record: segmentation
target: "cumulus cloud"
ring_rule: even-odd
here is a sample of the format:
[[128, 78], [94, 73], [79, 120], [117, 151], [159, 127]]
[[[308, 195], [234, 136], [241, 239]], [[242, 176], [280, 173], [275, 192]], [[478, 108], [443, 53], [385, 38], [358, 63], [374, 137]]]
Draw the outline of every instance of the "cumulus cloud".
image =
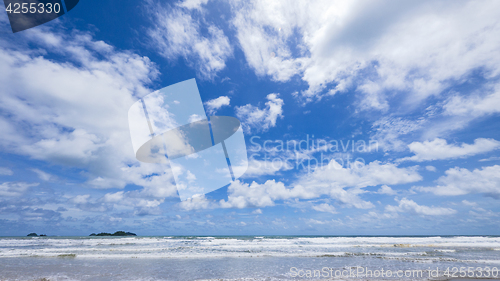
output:
[[89, 212], [107, 212], [109, 213], [114, 211], [127, 212], [127, 213], [139, 216], [150, 215], [158, 215], [162, 213], [159, 207], [165, 200], [164, 196], [162, 197], [151, 195], [145, 188], [140, 190], [122, 191], [107, 193], [102, 196], [92, 196], [88, 194], [74, 196], [70, 200], [78, 210]]
[[386, 185], [384, 185], [376, 192], [380, 194], [392, 195], [396, 195], [397, 193], [398, 192], [394, 190], [390, 187]]
[[276, 122], [278, 118], [283, 118], [283, 110], [282, 108], [284, 104], [283, 100], [279, 98], [279, 94], [272, 93], [266, 96], [268, 101], [264, 104], [267, 106], [263, 109], [261, 109], [250, 104], [238, 107], [235, 107], [237, 117], [241, 120], [246, 131], [249, 131], [253, 129], [257, 131], [266, 131], [271, 128], [276, 126]]
[[474, 141], [474, 144], [468, 144], [464, 143], [460, 145], [448, 144], [446, 140], [438, 138], [432, 141], [413, 142], [407, 146], [415, 155], [401, 159], [401, 161], [415, 161], [420, 162], [425, 161], [449, 159], [472, 156], [478, 154], [488, 152], [500, 148], [500, 142], [493, 139], [489, 139], [479, 138]]
[[35, 159], [53, 161], [59, 164], [74, 166], [89, 161], [93, 153], [96, 153], [98, 149], [103, 145], [96, 135], [88, 133], [83, 129], [77, 129], [72, 132], [67, 134], [62, 134], [50, 139], [43, 139], [31, 144], [25, 145], [20, 149]]
[[414, 189], [425, 192], [431, 192], [437, 195], [452, 196], [463, 195], [473, 193], [481, 193], [500, 199], [500, 166], [498, 165], [484, 167], [471, 171], [467, 169], [457, 167], [449, 169], [445, 172], [445, 175], [439, 178], [435, 187], [415, 187]]
[[214, 203], [210, 200], [209, 200], [203, 195], [199, 195], [201, 196], [195, 196], [186, 200], [185, 200], [178, 204], [181, 208], [187, 211], [195, 210], [200, 209], [206, 209], [214, 207]]
[[[204, 27], [208, 30], [208, 35], [202, 35], [200, 31], [200, 24], [189, 12], [177, 7], [172, 7], [168, 5], [163, 6], [160, 4], [151, 4], [149, 11], [152, 15], [152, 27], [147, 30], [147, 34], [151, 39], [155, 48], [159, 51], [161, 55], [170, 60], [174, 60], [179, 57], [183, 57], [187, 63], [194, 67], [201, 78], [212, 79], [221, 70], [225, 68], [225, 60], [232, 55], [232, 49], [228, 40], [223, 31], [214, 25], [210, 24]], [[184, 1], [180, 6], [197, 9], [201, 9], [200, 4], [204, 1]]]
[[404, 198], [400, 200], [398, 206], [387, 205], [385, 209], [387, 213], [388, 212], [406, 212], [415, 214], [420, 215], [430, 216], [434, 216], [451, 215], [456, 213], [456, 210], [449, 208], [438, 207], [430, 206], [432, 207], [422, 205], [418, 205], [417, 203], [411, 200]]
[[228, 193], [230, 193], [227, 202], [223, 199], [219, 202], [222, 208], [235, 208], [258, 207], [263, 207], [274, 206], [274, 200], [287, 199], [291, 197], [291, 191], [285, 187], [285, 185], [281, 182], [277, 182], [274, 180], [268, 180], [263, 184], [259, 184], [255, 182], [248, 184], [241, 182], [237, 180], [228, 187]]
[[124, 192], [122, 191], [118, 191], [120, 192], [112, 193], [107, 193], [103, 198], [104, 201], [107, 202], [121, 202], [124, 198]]
[[499, 113], [500, 111], [500, 85], [496, 85], [491, 89], [485, 89], [486, 93], [478, 94], [480, 93], [475, 93], [469, 96], [462, 95], [456, 94], [446, 100], [443, 106], [445, 116], [446, 115], [452, 115], [471, 117], [478, 117], [490, 114]]
[[437, 171], [436, 167], [429, 165], [424, 168], [428, 171], [435, 172]]
[[404, 168], [400, 168], [393, 164], [383, 164], [378, 161], [374, 161], [366, 165], [360, 167], [350, 168], [345, 168], [333, 160], [326, 166], [320, 167], [310, 173], [304, 175], [296, 182], [294, 188], [301, 193], [304, 198], [314, 198], [324, 194], [329, 196], [348, 206], [352, 206], [358, 208], [373, 208], [373, 203], [363, 200], [358, 196], [364, 192], [363, 187], [382, 185], [385, 184], [401, 184], [419, 181], [423, 178], [416, 172], [417, 167]]
[[326, 203], [321, 203], [323, 204], [315, 205], [311, 208], [319, 212], [325, 212], [335, 214], [337, 213], [336, 208]]
[[[383, 116], [373, 124], [373, 137], [385, 151], [405, 151], [408, 143], [404, 138], [415, 139], [413, 134], [424, 133], [423, 139], [435, 139], [452, 130], [462, 129], [471, 120], [478, 117], [498, 113], [500, 106], [500, 87], [496, 78], [500, 72], [500, 58], [497, 51], [500, 45], [500, 41], [496, 35], [500, 30], [500, 26], [496, 20], [500, 15], [500, 3], [493, 1], [484, 2], [480, 7], [471, 1], [443, 5], [427, 1], [399, 3], [395, 5], [389, 1], [377, 1], [369, 3], [365, 1], [295, 1], [293, 5], [286, 1], [273, 1], [272, 5], [266, 1], [232, 1], [233, 23], [240, 46], [250, 67], [260, 76], [266, 76], [281, 82], [289, 81], [298, 76], [308, 84], [309, 88], [292, 94], [301, 102], [306, 103], [339, 93], [354, 93], [356, 112], [367, 110], [379, 111]], [[487, 86], [473, 94], [448, 91], [451, 86], [477, 74], [479, 68]], [[431, 97], [441, 101], [427, 108], [423, 116], [417, 116], [414, 120], [389, 114], [397, 107], [405, 112], [414, 112]], [[465, 24], [465, 18], [474, 24]], [[431, 119], [438, 115], [441, 119]]]
[[263, 213], [261, 209], [257, 209], [253, 211], [252, 210], [252, 214], [254, 214], [259, 215]]
[[189, 117], [188, 122], [192, 123], [198, 121], [202, 120], [205, 118], [201, 118], [203, 117], [196, 114], [193, 114]]
[[222, 96], [215, 99], [210, 100], [206, 102], [205, 103], [208, 115], [214, 115], [221, 107], [225, 106], [229, 106], [230, 102], [230, 98], [227, 96]]
[[[19, 44], [10, 44], [0, 39], [0, 71], [5, 74], [0, 77], [1, 88], [0, 93], [0, 127], [6, 131], [0, 136], [0, 145], [4, 150], [51, 163], [79, 169], [87, 180], [84, 184], [89, 187], [104, 188], [124, 188], [128, 183], [144, 187], [140, 196], [150, 196], [158, 198], [177, 196], [173, 176], [168, 167], [139, 163], [135, 158], [131, 144], [126, 112], [139, 96], [144, 96], [152, 91], [146, 86], [159, 75], [156, 67], [149, 59], [130, 52], [118, 50], [104, 42], [95, 40], [91, 34], [76, 31], [70, 35], [44, 27], [27, 31], [17, 38]], [[64, 63], [44, 57], [46, 56], [64, 56]], [[28, 43], [37, 47], [37, 52], [22, 48]], [[42, 179], [48, 177], [42, 174]]]
[[416, 170], [416, 167], [408, 168], [399, 168], [393, 164], [382, 164], [376, 161], [364, 166], [356, 168], [343, 168], [336, 162], [333, 159], [328, 166], [323, 167], [319, 167], [310, 173], [303, 175], [288, 188], [283, 183], [272, 180], [267, 181], [263, 184], [259, 184], [255, 182], [248, 184], [237, 181], [233, 182], [228, 188], [228, 201], [220, 200], [220, 206], [226, 208], [232, 207], [235, 208], [258, 207], [274, 206], [276, 200], [303, 199], [311, 199], [318, 198], [325, 195], [335, 200], [343, 206], [365, 209], [375, 207], [371, 202], [362, 200], [360, 195], [366, 192], [363, 188], [369, 186], [375, 186], [383, 184], [400, 184], [418, 181], [422, 179]]
[[78, 195], [73, 198], [72, 197], [72, 201], [76, 204], [85, 204], [87, 203], [89, 198], [90, 198], [90, 195], [88, 194], [84, 195]]

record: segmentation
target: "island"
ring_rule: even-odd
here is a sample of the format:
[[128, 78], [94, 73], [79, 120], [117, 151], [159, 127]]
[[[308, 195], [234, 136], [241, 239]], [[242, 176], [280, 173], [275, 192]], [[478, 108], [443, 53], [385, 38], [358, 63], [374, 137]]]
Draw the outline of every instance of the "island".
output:
[[88, 236], [138, 236], [134, 233], [121, 231], [116, 231], [116, 232], [112, 234], [110, 233], [102, 232], [97, 234], [93, 233]]
[[26, 236], [31, 237], [45, 237], [48, 235], [44, 234], [37, 235], [37, 233], [36, 233], [31, 233]]

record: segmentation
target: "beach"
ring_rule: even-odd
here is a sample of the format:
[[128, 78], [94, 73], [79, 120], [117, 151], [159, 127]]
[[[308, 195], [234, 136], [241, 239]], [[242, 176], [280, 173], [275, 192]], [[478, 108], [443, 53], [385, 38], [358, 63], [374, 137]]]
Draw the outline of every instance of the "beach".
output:
[[302, 280], [465, 280], [459, 277], [485, 278], [487, 274], [489, 279], [498, 277], [500, 265], [500, 237], [469, 237], [463, 236], [447, 237], [308, 237], [252, 236], [226, 237], [177, 237], [161, 236], [154, 237], [0, 237], [0, 280], [76, 280]]

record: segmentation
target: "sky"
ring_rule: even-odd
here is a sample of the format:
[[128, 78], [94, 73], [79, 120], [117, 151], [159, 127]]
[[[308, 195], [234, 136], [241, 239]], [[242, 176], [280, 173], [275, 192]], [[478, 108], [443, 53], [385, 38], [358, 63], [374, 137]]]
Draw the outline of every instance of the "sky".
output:
[[[180, 1], [82, 0], [70, 13], [43, 25], [13, 34], [6, 13], [0, 11], [0, 236], [23, 236], [31, 232], [53, 235], [88, 235], [93, 232], [131, 231], [143, 235], [500, 235], [500, 1], [491, 1], [241, 1], [184, 0]], [[136, 101], [154, 91], [195, 77], [207, 115], [232, 116], [241, 120], [250, 165], [242, 177], [214, 192], [181, 202], [169, 165], [141, 163], [135, 158], [128, 125], [128, 110]]]

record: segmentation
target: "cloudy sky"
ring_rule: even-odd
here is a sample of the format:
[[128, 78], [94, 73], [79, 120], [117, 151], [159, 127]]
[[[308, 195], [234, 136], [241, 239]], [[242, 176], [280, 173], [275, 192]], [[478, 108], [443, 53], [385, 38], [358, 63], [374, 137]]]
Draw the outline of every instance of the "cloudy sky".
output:
[[[44, 25], [12, 35], [6, 13], [0, 15], [0, 235], [25, 235], [31, 231], [51, 235], [87, 235], [92, 232], [125, 230], [144, 235], [345, 235], [500, 234], [500, 1], [224, 1], [190, 0], [182, 1], [82, 0], [69, 14]], [[133, 103], [150, 92], [195, 77], [207, 115], [235, 116], [243, 123], [250, 166], [242, 178], [203, 197], [180, 202], [169, 165], [140, 163], [135, 159], [126, 114]]]

